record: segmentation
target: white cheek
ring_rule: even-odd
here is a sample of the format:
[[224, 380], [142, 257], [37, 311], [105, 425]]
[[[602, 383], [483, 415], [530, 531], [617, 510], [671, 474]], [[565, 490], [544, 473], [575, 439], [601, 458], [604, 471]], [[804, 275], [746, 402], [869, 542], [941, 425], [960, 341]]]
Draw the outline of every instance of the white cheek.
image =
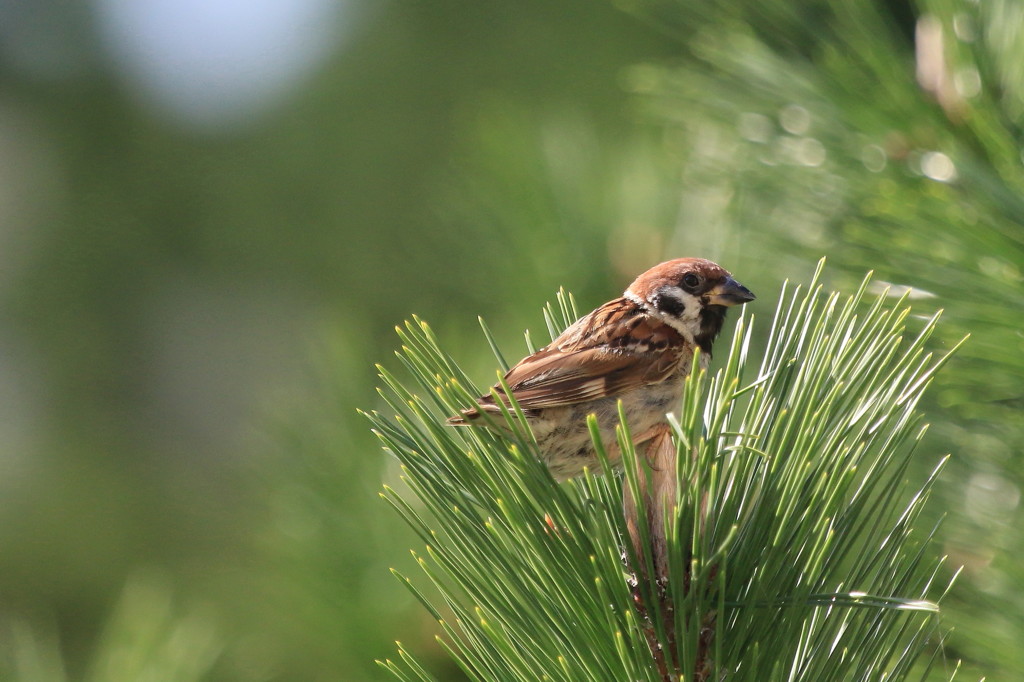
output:
[[654, 295], [670, 296], [682, 303], [684, 309], [682, 314], [678, 316], [662, 312], [658, 312], [659, 317], [672, 327], [681, 333], [691, 344], [700, 330], [700, 319], [701, 303], [699, 299], [678, 287], [662, 287]]

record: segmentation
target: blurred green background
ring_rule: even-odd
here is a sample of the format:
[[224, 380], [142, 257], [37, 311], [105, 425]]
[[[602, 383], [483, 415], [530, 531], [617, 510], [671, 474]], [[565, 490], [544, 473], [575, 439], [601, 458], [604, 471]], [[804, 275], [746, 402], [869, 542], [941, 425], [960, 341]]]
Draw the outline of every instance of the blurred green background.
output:
[[973, 336], [930, 393], [930, 434], [917, 478], [948, 451], [955, 456], [933, 505], [933, 521], [946, 516], [937, 552], [965, 569], [943, 614], [946, 660], [964, 659], [965, 678], [1013, 679], [1024, 672], [1024, 516], [1020, 504], [1024, 442], [1024, 5], [1007, 0], [831, 3], [822, 1], [564, 0], [395, 2], [380, 0], [0, 0], [0, 674], [13, 680], [385, 680], [372, 659], [393, 655], [395, 639], [429, 659], [441, 679], [460, 679], [434, 645], [435, 625], [387, 571], [408, 565], [412, 539], [376, 492], [398, 475], [354, 410], [378, 407], [373, 362], [390, 362], [396, 324], [413, 313], [425, 318], [483, 384], [496, 368], [475, 322], [483, 314], [510, 353], [522, 349], [521, 329], [542, 330], [540, 306], [565, 284], [587, 309], [615, 295], [636, 274], [662, 259], [696, 254], [716, 259], [761, 296], [751, 312], [767, 319], [782, 279], [808, 277], [817, 258], [828, 256], [833, 287], [850, 287], [870, 268], [880, 280], [911, 288], [922, 314], [945, 308], [942, 344]]

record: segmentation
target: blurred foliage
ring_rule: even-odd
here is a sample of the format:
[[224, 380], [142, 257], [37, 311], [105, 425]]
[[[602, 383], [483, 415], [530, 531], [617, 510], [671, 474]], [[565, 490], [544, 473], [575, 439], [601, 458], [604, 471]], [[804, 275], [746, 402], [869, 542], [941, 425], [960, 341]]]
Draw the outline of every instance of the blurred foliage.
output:
[[[946, 657], [966, 659], [965, 675], [1009, 679], [1024, 668], [1017, 641], [1024, 636], [1024, 513], [1020, 504], [1024, 382], [1021, 116], [1024, 111], [1024, 18], [1009, 0], [836, 3], [774, 0], [709, 3], [669, 0], [479, 2], [442, 0], [428, 3], [357, 3], [335, 54], [276, 108], [226, 131], [190, 131], [155, 109], [118, 76], [83, 4], [34, 2], [30, 35], [80, 56], [64, 76], [25, 71], [13, 56], [13, 28], [0, 49], [0, 436], [0, 607], [15, 623], [55, 623], [19, 637], [44, 653], [41, 664], [21, 670], [23, 680], [87, 679], [112, 605], [139, 568], [161, 566], [169, 593], [201, 601], [223, 647], [207, 679], [373, 679], [373, 661], [400, 639], [418, 655], [435, 655], [435, 624], [421, 615], [385, 569], [403, 563], [409, 539], [375, 493], [394, 473], [353, 411], [372, 397], [373, 365], [391, 352], [391, 326], [414, 311], [432, 320], [446, 345], [478, 349], [464, 367], [472, 376], [491, 377], [494, 363], [476, 331], [475, 315], [485, 314], [499, 339], [515, 339], [558, 285], [572, 286], [584, 307], [605, 300], [638, 272], [663, 257], [700, 254], [720, 261], [761, 294], [827, 253], [837, 288], [851, 285], [869, 268], [883, 280], [933, 294], [915, 306], [947, 309], [944, 342], [973, 336], [938, 382], [926, 411], [936, 423], [922, 451], [955, 454], [936, 491], [949, 515], [940, 536], [951, 563], [967, 569], [945, 604], [944, 621], [955, 628]], [[21, 3], [0, 2], [5, 27], [28, 17]]]
[[182, 611], [176, 604], [166, 581], [155, 575], [136, 575], [130, 579], [99, 640], [84, 676], [70, 676], [66, 669], [57, 636], [46, 629], [20, 620], [5, 624], [0, 670], [3, 679], [48, 682], [65, 682], [70, 679], [83, 679], [87, 682], [144, 682], [160, 680], [166, 682], [196, 682], [207, 679], [223, 647], [214, 618], [201, 606]]

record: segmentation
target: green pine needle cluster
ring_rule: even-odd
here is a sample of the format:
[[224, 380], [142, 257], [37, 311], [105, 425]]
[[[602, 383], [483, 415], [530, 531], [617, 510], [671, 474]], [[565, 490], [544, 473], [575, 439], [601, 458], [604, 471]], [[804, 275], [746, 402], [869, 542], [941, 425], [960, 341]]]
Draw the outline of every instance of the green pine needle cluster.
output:
[[[868, 278], [851, 297], [823, 290], [820, 264], [808, 286], [783, 286], [761, 359], [750, 357], [753, 317], [739, 318], [732, 340], [719, 342], [718, 372], [694, 374], [687, 382], [678, 412], [669, 417], [677, 446], [677, 475], [684, 484], [668, 521], [669, 579], [660, 583], [635, 576], [630, 567], [638, 565], [624, 529], [621, 473], [592, 472], [559, 486], [538, 460], [529, 430], [518, 406], [505, 416], [517, 435], [508, 440], [482, 428], [451, 428], [443, 420], [472, 402], [478, 391], [419, 318], [398, 329], [404, 347], [397, 355], [417, 386], [412, 389], [381, 368], [389, 414], [368, 414], [386, 450], [399, 458], [411, 495], [387, 488], [383, 494], [422, 539], [422, 551], [413, 552], [430, 585], [398, 575], [437, 620], [444, 634], [437, 640], [472, 680], [664, 680], [649, 643], [654, 637], [685, 680], [702, 665], [714, 680], [865, 680], [952, 679], [956, 666], [943, 658], [938, 603], [952, 575], [936, 555], [932, 530], [915, 526], [942, 462], [927, 481], [908, 481], [905, 472], [925, 429], [916, 403], [949, 353], [937, 358], [927, 348], [938, 317], [912, 316], [904, 299], [867, 295]], [[399, 644], [398, 659], [380, 663], [402, 681], [436, 679]], [[552, 337], [578, 315], [570, 296], [544, 311]], [[628, 485], [636, 487], [636, 452], [622, 423], [619, 438]], [[507, 365], [484, 327], [501, 366]], [[671, 603], [669, 621], [656, 614]]]

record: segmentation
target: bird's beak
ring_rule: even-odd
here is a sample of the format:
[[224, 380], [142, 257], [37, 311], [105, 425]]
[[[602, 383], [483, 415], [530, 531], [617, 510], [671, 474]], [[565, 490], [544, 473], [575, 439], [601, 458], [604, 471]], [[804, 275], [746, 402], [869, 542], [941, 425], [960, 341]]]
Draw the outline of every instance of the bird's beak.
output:
[[727, 277], [724, 281], [717, 285], [708, 292], [708, 300], [711, 305], [728, 306], [743, 304], [756, 298], [754, 294], [744, 286], [736, 281], [731, 277]]

